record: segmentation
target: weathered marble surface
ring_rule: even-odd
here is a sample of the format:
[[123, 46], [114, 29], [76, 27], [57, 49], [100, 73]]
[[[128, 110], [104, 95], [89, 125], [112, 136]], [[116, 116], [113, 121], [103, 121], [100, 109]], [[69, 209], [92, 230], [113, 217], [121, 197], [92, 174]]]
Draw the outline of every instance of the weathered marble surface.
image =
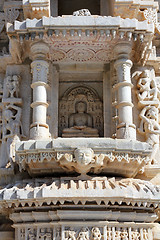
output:
[[[105, 14], [107, 1], [108, 11], [113, 16], [101, 16], [93, 15], [87, 10], [77, 10], [73, 15], [52, 17], [51, 12], [58, 16], [58, 1], [41, 0], [34, 0], [12, 1], [8, 0], [0, 2], [0, 155], [0, 239], [33, 240], [37, 239], [52, 240], [160, 240], [160, 234], [159, 219], [160, 199], [160, 162], [159, 137], [160, 133], [159, 118], [160, 98], [159, 41], [160, 25], [157, 14], [158, 6], [157, 1], [131, 0], [100, 1], [100, 12]], [[9, 219], [13, 221], [12, 228]], [[54, 9], [49, 8], [54, 5]]]

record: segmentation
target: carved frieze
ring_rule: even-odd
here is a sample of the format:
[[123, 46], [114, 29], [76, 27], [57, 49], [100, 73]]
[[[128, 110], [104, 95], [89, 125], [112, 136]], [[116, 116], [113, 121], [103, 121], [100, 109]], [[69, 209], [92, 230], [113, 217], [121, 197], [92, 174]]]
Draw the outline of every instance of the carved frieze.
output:
[[[63, 239], [68, 240], [100, 240], [105, 239], [114, 240], [112, 239], [119, 240], [130, 240], [128, 239], [135, 240], [152, 240], [153, 236], [152, 229], [148, 227], [148, 228], [128, 226], [122, 223], [120, 228], [116, 225], [108, 223], [108, 226], [104, 225], [105, 226], [100, 226], [98, 223], [98, 226], [86, 226], [74, 227], [63, 226], [63, 230], [60, 228], [64, 237]], [[16, 231], [20, 233], [17, 240], [24, 240], [26, 235], [28, 240], [34, 240], [38, 239], [47, 240], [52, 240], [53, 238], [56, 240], [61, 240], [63, 236], [57, 236], [58, 230], [58, 228], [54, 227], [55, 228], [43, 227], [31, 228], [33, 227], [28, 228], [24, 228], [16, 227], [16, 225], [15, 224], [16, 230]]]

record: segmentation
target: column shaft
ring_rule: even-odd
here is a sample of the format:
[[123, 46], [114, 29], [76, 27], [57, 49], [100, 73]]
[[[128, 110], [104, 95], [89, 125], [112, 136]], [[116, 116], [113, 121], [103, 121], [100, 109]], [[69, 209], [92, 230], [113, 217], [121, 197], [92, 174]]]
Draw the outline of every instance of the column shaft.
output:
[[131, 71], [132, 63], [130, 59], [129, 61], [127, 50], [125, 45], [121, 45], [118, 50], [117, 59], [115, 62], [115, 68], [117, 72], [117, 83], [115, 86], [116, 89], [118, 94], [118, 102], [117, 106], [118, 110], [118, 115], [119, 123], [117, 127], [117, 138], [124, 139], [136, 139], [136, 128], [134, 124], [133, 123], [133, 117], [132, 110], [133, 106], [131, 96], [131, 89], [133, 85], [132, 86], [131, 79]]
[[[30, 128], [30, 135], [32, 139], [41, 139], [48, 138], [50, 137], [49, 128], [46, 122], [47, 114], [47, 109], [48, 105], [47, 100], [48, 77], [49, 69], [49, 65], [47, 61], [43, 59], [38, 59], [40, 54], [39, 55], [39, 51], [37, 54], [38, 57], [32, 62], [31, 66], [33, 78], [32, 82], [31, 87], [33, 90], [33, 103], [30, 105], [33, 109], [33, 121]], [[34, 46], [33, 44], [33, 48], [35, 49]], [[41, 45], [43, 46], [41, 42]]]

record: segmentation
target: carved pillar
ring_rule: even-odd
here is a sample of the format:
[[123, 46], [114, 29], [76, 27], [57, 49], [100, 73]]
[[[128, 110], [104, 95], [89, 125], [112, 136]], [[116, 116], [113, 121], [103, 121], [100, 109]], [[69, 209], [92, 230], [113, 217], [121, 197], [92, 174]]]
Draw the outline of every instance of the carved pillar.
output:
[[117, 44], [114, 50], [116, 55], [117, 60], [116, 60], [114, 65], [117, 72], [117, 83], [115, 86], [116, 89], [118, 94], [118, 101], [117, 105], [118, 111], [118, 115], [119, 123], [117, 127], [117, 131], [116, 134], [117, 138], [122, 139], [136, 139], [136, 128], [134, 124], [133, 123], [133, 119], [132, 110], [133, 106], [131, 96], [131, 89], [133, 86], [131, 82], [131, 73], [130, 73], [132, 65], [132, 61], [129, 59], [129, 55], [131, 52], [131, 45], [130, 45], [126, 43], [120, 43], [118, 44]]
[[46, 55], [49, 51], [49, 47], [45, 43], [41, 42], [38, 43], [36, 43], [31, 46], [31, 52], [33, 55], [33, 61], [31, 65], [31, 69], [33, 77], [31, 86], [33, 90], [33, 104], [32, 102], [31, 106], [33, 109], [33, 121], [30, 127], [30, 137], [33, 139], [39, 139], [50, 138], [49, 127], [46, 123], [47, 109], [48, 106], [47, 99], [48, 75], [49, 71], [49, 64], [46, 59]]

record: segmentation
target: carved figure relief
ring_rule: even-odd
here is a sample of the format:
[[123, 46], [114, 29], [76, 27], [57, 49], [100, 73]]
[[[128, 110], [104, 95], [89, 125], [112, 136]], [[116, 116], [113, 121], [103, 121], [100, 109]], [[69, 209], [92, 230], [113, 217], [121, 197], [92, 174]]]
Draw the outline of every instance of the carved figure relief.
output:
[[36, 240], [36, 233], [35, 229], [29, 229], [28, 232], [28, 240]]
[[96, 92], [88, 87], [81, 86], [75, 87], [77, 88], [67, 90], [64, 95], [60, 101], [59, 106], [59, 135], [65, 137], [95, 137], [102, 136], [103, 134], [103, 116], [102, 103], [99, 98]]
[[156, 101], [157, 99], [157, 95], [158, 91], [156, 83], [155, 78], [151, 78], [150, 70], [145, 70], [140, 74], [139, 79], [137, 85], [138, 89], [137, 94], [137, 98], [138, 96], [139, 101]]
[[21, 120], [21, 108], [15, 105], [9, 104], [11, 105], [7, 105], [3, 112], [4, 124], [3, 134], [3, 138], [15, 137], [13, 136], [17, 135], [19, 137], [23, 135]]
[[48, 228], [49, 229], [41, 228], [40, 231], [38, 238], [38, 239], [45, 240], [52, 240], [52, 230]]
[[145, 136], [147, 143], [151, 144], [153, 148], [151, 156], [151, 160], [150, 162], [154, 164], [158, 164], [158, 163], [156, 159], [156, 154], [158, 153], [159, 145], [160, 126], [158, 121], [159, 105], [159, 85], [155, 76], [154, 72], [151, 73], [151, 71], [146, 69], [138, 76], [138, 81], [137, 85], [138, 89], [137, 91], [137, 95], [139, 102], [139, 106], [141, 109], [140, 115], [139, 116], [141, 120], [139, 130], [138, 128], [139, 133]]
[[79, 233], [78, 236], [77, 240], [89, 240], [89, 229], [87, 227], [83, 227]]
[[18, 75], [10, 75], [6, 77], [4, 89], [5, 89], [3, 96], [3, 102], [2, 123], [2, 135], [3, 139], [7, 144], [7, 152], [8, 158], [12, 164], [14, 162], [15, 154], [15, 145], [18, 140], [19, 142], [21, 137], [24, 137], [21, 119], [22, 111], [21, 107], [22, 103], [22, 99], [20, 98], [19, 97], [19, 85], [21, 77]]
[[129, 236], [127, 229], [124, 229], [121, 233], [121, 239], [124, 240], [128, 240]]
[[93, 229], [92, 227], [91, 234], [91, 239], [94, 240], [101, 240], [102, 236], [99, 228], [98, 227], [94, 227]]
[[155, 156], [159, 148], [159, 140], [160, 130], [160, 126], [158, 122], [158, 109], [154, 106], [148, 106], [144, 107], [140, 114], [141, 121], [139, 130], [141, 133], [145, 133], [146, 141], [153, 146], [153, 152], [152, 150], [151, 161], [152, 159], [155, 163]]
[[[104, 238], [105, 239], [110, 240], [114, 239], [119, 240], [125, 239], [126, 240], [130, 239], [133, 240], [147, 240], [151, 239], [152, 240], [152, 232], [150, 236], [147, 228], [130, 228], [130, 231], [128, 227], [123, 227], [119, 228], [116, 224], [116, 226], [108, 226], [91, 227], [86, 226], [80, 227], [73, 227], [64, 226], [64, 235], [63, 235], [65, 240], [100, 240]], [[25, 229], [20, 229], [19, 233], [20, 233], [19, 238], [17, 239], [22, 240], [26, 239], [29, 240], [41, 239], [46, 240], [53, 240], [51, 239], [60, 240], [61, 238], [61, 228], [53, 228], [51, 227], [47, 228], [43, 228], [43, 227], [39, 229], [29, 227], [31, 228]], [[106, 230], [105, 235], [107, 236], [103, 236], [101, 232], [104, 232], [104, 227], [105, 227]], [[53, 233], [55, 229], [55, 237], [54, 235], [53, 237]], [[27, 238], [24, 237], [26, 236]]]
[[103, 161], [105, 157], [102, 153], [100, 156], [94, 156], [94, 153], [92, 149], [90, 148], [77, 148], [74, 153], [74, 157], [73, 158], [72, 154], [62, 154], [62, 157], [60, 153], [60, 155], [57, 161], [58, 161], [62, 168], [63, 167], [66, 171], [66, 169], [69, 171], [75, 171], [79, 173], [84, 176], [85, 176], [92, 168], [94, 172], [97, 173], [103, 168]]
[[136, 228], [135, 230], [131, 232], [131, 239], [134, 240], [139, 240], [140, 238], [140, 234]]
[[65, 232], [65, 240], [76, 240], [76, 235], [75, 237], [76, 232], [73, 230], [71, 229]]
[[7, 97], [14, 98], [14, 97], [17, 98], [19, 97], [19, 86], [20, 76], [16, 75], [12, 75], [14, 76], [7, 76], [6, 79]]
[[115, 240], [121, 240], [121, 231], [120, 230], [116, 230], [115, 233]]

